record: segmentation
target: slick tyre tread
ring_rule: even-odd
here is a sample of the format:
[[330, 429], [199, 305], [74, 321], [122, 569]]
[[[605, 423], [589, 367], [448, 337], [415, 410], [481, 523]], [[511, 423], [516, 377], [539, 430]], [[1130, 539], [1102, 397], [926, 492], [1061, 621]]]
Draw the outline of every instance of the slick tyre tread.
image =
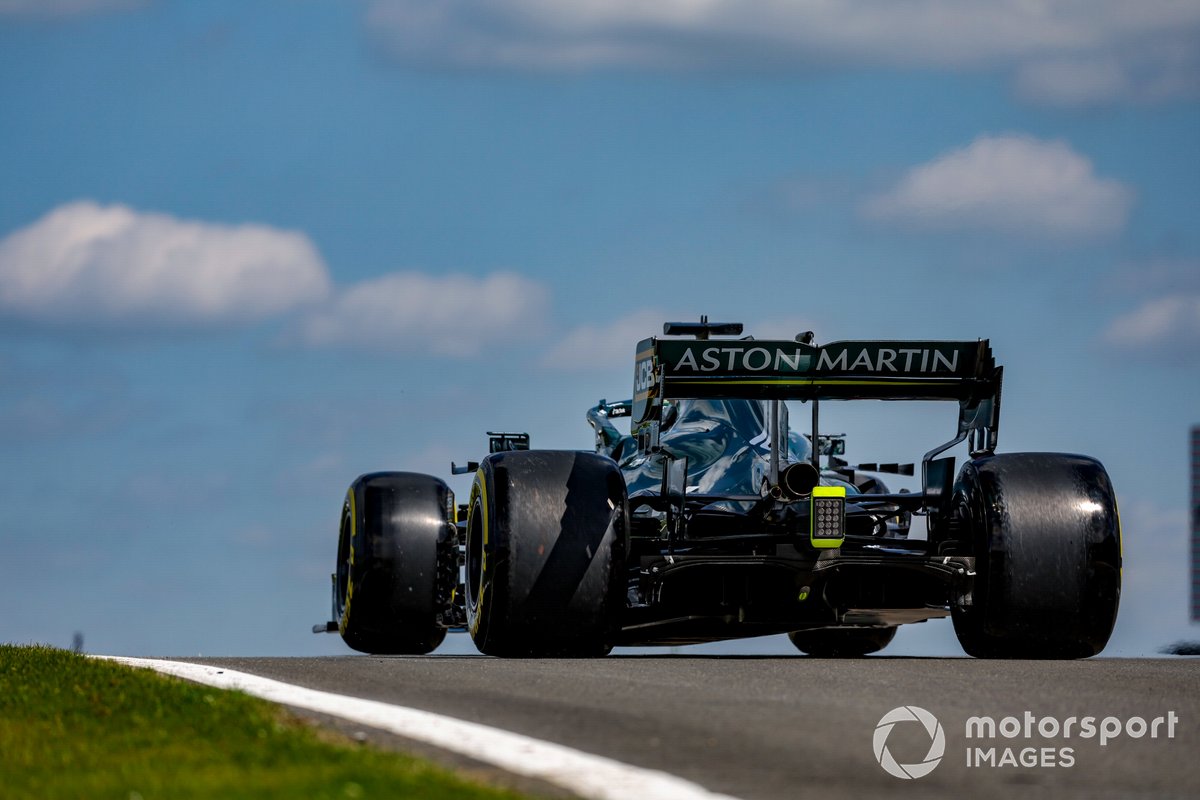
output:
[[338, 562], [335, 577], [335, 613], [344, 642], [362, 653], [418, 655], [433, 652], [445, 639], [446, 629], [439, 624], [437, 600], [438, 560], [454, 530], [446, 518], [448, 486], [432, 476], [413, 473], [389, 472], [361, 475], [348, 490], [341, 517]]
[[601, 656], [611, 649], [625, 589], [623, 577], [628, 513], [624, 480], [612, 459], [593, 453], [566, 451], [523, 451], [491, 454], [481, 463], [472, 488], [467, 527], [466, 598], [468, 628], [478, 649], [485, 654], [509, 657]]
[[1020, 453], [993, 456], [969, 461], [961, 470], [954, 494], [959, 524], [966, 524], [977, 566], [971, 604], [951, 607], [955, 632], [966, 653], [984, 658], [1087, 658], [1103, 651], [1115, 623], [1119, 604], [1121, 573], [1120, 525], [1115, 496], [1109, 477], [1100, 462], [1084, 456], [1048, 453]]

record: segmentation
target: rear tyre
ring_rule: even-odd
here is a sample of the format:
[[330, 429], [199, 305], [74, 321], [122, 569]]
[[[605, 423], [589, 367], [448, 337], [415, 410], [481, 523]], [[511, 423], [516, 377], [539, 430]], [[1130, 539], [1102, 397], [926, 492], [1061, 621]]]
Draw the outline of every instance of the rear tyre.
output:
[[859, 657], [882, 650], [892, 641], [897, 631], [896, 626], [876, 628], [831, 628], [795, 631], [788, 634], [788, 638], [802, 652], [814, 657], [827, 658]]
[[625, 594], [624, 565], [628, 524], [625, 482], [613, 460], [594, 453], [559, 451], [522, 451], [491, 454], [482, 462], [472, 489], [466, 536], [466, 605], [468, 628], [478, 649], [487, 655], [510, 656], [604, 656], [612, 647]]
[[426, 654], [442, 643], [447, 631], [442, 626], [438, 561], [453, 549], [454, 528], [447, 516], [452, 501], [447, 484], [431, 476], [412, 473], [386, 472], [359, 476], [348, 490], [341, 517], [337, 570], [335, 574], [335, 613], [343, 640], [353, 649], [372, 654]]
[[1108, 476], [1100, 462], [1084, 456], [1043, 453], [1017, 453], [972, 460], [962, 468], [955, 489], [956, 524], [965, 528], [977, 566], [971, 602], [951, 608], [956, 635], [968, 655], [987, 658], [1082, 658], [1097, 654], [1104, 649], [1115, 623], [1119, 602], [1121, 575], [1120, 525], [1115, 496]]

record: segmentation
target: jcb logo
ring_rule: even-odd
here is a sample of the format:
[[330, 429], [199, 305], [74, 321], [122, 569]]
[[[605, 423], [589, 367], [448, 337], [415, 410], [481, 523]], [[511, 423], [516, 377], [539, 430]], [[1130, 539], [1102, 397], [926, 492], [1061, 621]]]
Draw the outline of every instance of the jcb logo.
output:
[[634, 389], [635, 395], [647, 392], [651, 386], [653, 381], [653, 359], [649, 358], [638, 361], [635, 365], [635, 376]]

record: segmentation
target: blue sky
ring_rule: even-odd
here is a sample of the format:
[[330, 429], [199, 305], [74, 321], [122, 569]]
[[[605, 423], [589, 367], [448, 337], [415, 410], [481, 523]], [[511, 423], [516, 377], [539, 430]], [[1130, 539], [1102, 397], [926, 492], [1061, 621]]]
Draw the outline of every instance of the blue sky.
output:
[[[1127, 561], [1121, 620], [1109, 653], [1138, 655], [1198, 632], [1186, 620], [1187, 427], [1200, 421], [1200, 3], [865, 1], [794, 5], [755, 0], [549, 3], [543, 0], [204, 3], [122, 0], [0, 0], [0, 502], [2, 641], [67, 643], [82, 630], [89, 650], [131, 654], [296, 654], [345, 652], [338, 639], [307, 634], [327, 613], [337, 514], [345, 484], [365, 470], [415, 469], [445, 476], [450, 461], [478, 457], [487, 429], [529, 430], [538, 446], [590, 447], [583, 411], [601, 397], [628, 397], [633, 344], [668, 318], [741, 319], [759, 337], [815, 330], [818, 338], [990, 338], [1007, 371], [1001, 449], [1092, 453], [1107, 464], [1121, 499]], [[829, 410], [858, 460], [912, 460], [950, 431], [953, 409], [869, 404]], [[896, 652], [956, 652], [948, 623], [902, 630]], [[737, 645], [745, 653], [791, 646], [774, 639]]]

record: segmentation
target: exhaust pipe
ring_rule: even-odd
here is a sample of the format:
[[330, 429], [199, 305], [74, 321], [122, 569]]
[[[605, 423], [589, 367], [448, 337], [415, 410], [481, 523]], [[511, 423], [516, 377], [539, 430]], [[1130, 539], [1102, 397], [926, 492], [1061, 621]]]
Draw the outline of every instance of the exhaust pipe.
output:
[[820, 478], [819, 471], [809, 462], [792, 462], [780, 472], [779, 484], [771, 489], [771, 494], [776, 499], [788, 498], [793, 499], [808, 496], [819, 483]]

